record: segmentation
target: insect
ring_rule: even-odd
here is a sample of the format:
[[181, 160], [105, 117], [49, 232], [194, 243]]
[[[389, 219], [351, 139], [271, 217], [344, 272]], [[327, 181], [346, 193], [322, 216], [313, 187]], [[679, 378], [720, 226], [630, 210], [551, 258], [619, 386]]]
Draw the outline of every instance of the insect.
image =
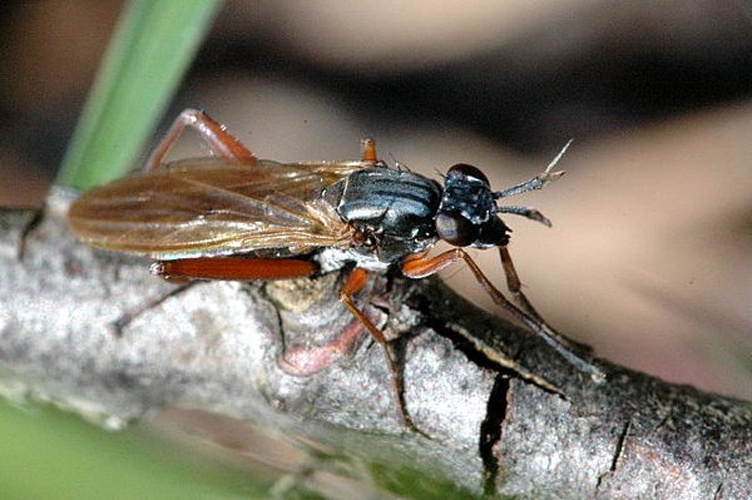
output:
[[[407, 278], [424, 278], [462, 260], [495, 303], [544, 339], [579, 370], [598, 377], [600, 370], [574, 353], [572, 343], [548, 326], [524, 295], [507, 247], [510, 231], [498, 214], [514, 214], [549, 225], [549, 220], [532, 207], [498, 205], [500, 199], [541, 188], [564, 173], [552, 170], [565, 151], [565, 147], [543, 173], [521, 184], [494, 193], [487, 178], [478, 168], [463, 163], [451, 166], [441, 183], [405, 169], [392, 168], [377, 159], [374, 141], [365, 140], [362, 160], [338, 162], [281, 163], [258, 159], [221, 125], [199, 110], [183, 110], [149, 158], [143, 171], [91, 190], [74, 202], [69, 213], [69, 223], [76, 237], [94, 247], [149, 256], [155, 260], [151, 272], [167, 278], [218, 280], [271, 280], [313, 276], [355, 265], [340, 290], [340, 300], [377, 342], [386, 346], [387, 339], [352, 298], [364, 287], [369, 272], [384, 272], [397, 265]], [[509, 289], [519, 305], [512, 304], [490, 281], [464, 248], [498, 248]], [[187, 126], [197, 130], [215, 156], [163, 163], [165, 155]], [[441, 239], [455, 247], [432, 257], [427, 252]], [[403, 418], [410, 423], [401, 394], [401, 383], [396, 382]], [[385, 348], [394, 380], [397, 370], [393, 357]]]

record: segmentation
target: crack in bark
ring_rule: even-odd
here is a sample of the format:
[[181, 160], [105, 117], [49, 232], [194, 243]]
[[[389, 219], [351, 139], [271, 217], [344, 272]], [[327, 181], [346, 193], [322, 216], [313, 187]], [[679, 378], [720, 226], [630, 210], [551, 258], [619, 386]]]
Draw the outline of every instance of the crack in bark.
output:
[[714, 493], [713, 498], [715, 500], [722, 499], [724, 495], [723, 496], [723, 491], [724, 483], [721, 482]]
[[615, 449], [614, 454], [610, 468], [610, 472], [615, 472], [619, 461], [623, 453], [627, 436], [629, 431], [631, 427], [631, 420], [628, 420], [625, 424], [618, 438]]
[[506, 418], [508, 404], [507, 397], [510, 387], [510, 375], [500, 373], [496, 378], [488, 399], [486, 415], [480, 427], [479, 451], [483, 464], [483, 488], [485, 496], [493, 496], [496, 491], [496, 484], [499, 472], [499, 461], [494, 452], [494, 448], [501, 440], [503, 423]]
[[628, 420], [624, 425], [617, 439], [611, 463], [608, 471], [606, 471], [599, 475], [596, 484], [596, 492], [599, 490], [605, 478], [614, 473], [623, 454], [627, 436], [631, 427], [631, 420]]

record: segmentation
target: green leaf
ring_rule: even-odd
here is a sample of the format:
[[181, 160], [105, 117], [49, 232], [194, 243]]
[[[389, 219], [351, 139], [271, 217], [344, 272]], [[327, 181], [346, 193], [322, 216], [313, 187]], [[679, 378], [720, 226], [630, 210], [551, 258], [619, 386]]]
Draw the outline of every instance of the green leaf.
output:
[[131, 170], [183, 77], [221, 4], [221, 0], [134, 0], [129, 3], [118, 24], [65, 157], [57, 180], [59, 184], [84, 189], [107, 182]]

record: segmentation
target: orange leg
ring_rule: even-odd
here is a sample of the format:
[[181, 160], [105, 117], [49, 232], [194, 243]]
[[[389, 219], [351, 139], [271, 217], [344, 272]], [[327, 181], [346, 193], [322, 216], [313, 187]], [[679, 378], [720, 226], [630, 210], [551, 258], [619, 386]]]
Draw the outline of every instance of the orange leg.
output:
[[353, 315], [369, 332], [377, 342], [383, 346], [389, 369], [400, 415], [405, 426], [412, 430], [423, 434], [414, 424], [407, 410], [404, 394], [404, 381], [400, 367], [390, 348], [389, 342], [383, 334], [353, 301], [352, 296], [361, 290], [367, 282], [367, 271], [357, 267], [348, 277], [340, 293], [340, 300]]
[[538, 321], [542, 323], [544, 321], [521, 290], [521, 282], [517, 273], [509, 252], [506, 246], [500, 246], [499, 251], [503, 269], [507, 280], [507, 287], [523, 310]]
[[[192, 127], [199, 133], [214, 154], [241, 162], [252, 162], [257, 160], [254, 154], [227, 130], [226, 126], [214, 120], [202, 111], [189, 108], [181, 112], [172, 124], [160, 142], [154, 149], [145, 163], [144, 170], [150, 171], [160, 166], [169, 150], [182, 134], [186, 127]], [[378, 161], [375, 141], [371, 139], [363, 139], [363, 162], [374, 164]]]
[[205, 258], [192, 258], [175, 260], [157, 261], [151, 266], [151, 273], [172, 280], [200, 279], [211, 280], [232, 280], [241, 281], [287, 279], [311, 276], [318, 270], [318, 266], [313, 262], [300, 259], [273, 259], [230, 257], [209, 257]]
[[196, 129], [214, 154], [243, 162], [252, 162], [256, 160], [255, 156], [221, 124], [215, 121], [203, 112], [195, 109], [186, 109], [176, 118], [161, 141], [149, 156], [144, 168], [147, 172], [161, 166], [168, 151], [177, 140], [187, 126]]
[[374, 139], [367, 138], [362, 140], [363, 150], [363, 162], [369, 162], [376, 163], [378, 159], [376, 149], [376, 145]]
[[[502, 264], [507, 280], [507, 284], [508, 288], [521, 308], [528, 314], [541, 324], [546, 324], [546, 322], [533, 306], [529, 300], [521, 290], [521, 283], [513, 263], [508, 248], [502, 245], [499, 249]], [[592, 351], [591, 347], [587, 345], [567, 339], [561, 335], [558, 335], [559, 342], [564, 346], [570, 350], [578, 350], [588, 352]], [[548, 329], [554, 331], [551, 327], [547, 325]]]
[[[505, 298], [503, 294], [494, 286], [471, 257], [463, 249], [457, 248], [442, 253], [429, 259], [425, 254], [418, 254], [403, 263], [402, 271], [405, 276], [416, 279], [429, 276], [459, 261], [464, 261], [471, 271], [478, 282], [497, 305], [501, 307], [512, 316], [524, 324], [543, 339], [573, 365], [581, 371], [591, 374], [595, 378], [600, 379], [604, 377], [602, 371], [594, 365], [576, 355], [571, 348], [573, 344], [546, 324], [530, 305], [532, 313], [519, 308]], [[507, 280], [510, 288], [514, 287], [518, 290], [512, 292], [524, 298], [524, 303], [529, 303], [519, 289], [519, 279], [509, 258], [504, 271], [511, 270], [512, 274], [507, 273]], [[502, 252], [502, 263], [505, 256]]]
[[371, 334], [378, 343], [384, 345], [388, 342], [384, 335], [358, 307], [353, 301], [352, 296], [360, 291], [365, 285], [367, 281], [367, 272], [363, 269], [358, 268], [351, 272], [342, 288], [340, 295], [340, 300], [353, 315]]

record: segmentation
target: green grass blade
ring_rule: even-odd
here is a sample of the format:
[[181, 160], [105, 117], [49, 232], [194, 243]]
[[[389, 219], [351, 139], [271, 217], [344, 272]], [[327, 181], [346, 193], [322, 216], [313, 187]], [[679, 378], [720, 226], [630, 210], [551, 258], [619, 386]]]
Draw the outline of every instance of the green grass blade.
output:
[[101, 184], [120, 176], [133, 168], [133, 162], [141, 153], [149, 136], [166, 108], [209, 27], [222, 0], [132, 0], [122, 14], [63, 162], [57, 181], [63, 185], [84, 189]]

